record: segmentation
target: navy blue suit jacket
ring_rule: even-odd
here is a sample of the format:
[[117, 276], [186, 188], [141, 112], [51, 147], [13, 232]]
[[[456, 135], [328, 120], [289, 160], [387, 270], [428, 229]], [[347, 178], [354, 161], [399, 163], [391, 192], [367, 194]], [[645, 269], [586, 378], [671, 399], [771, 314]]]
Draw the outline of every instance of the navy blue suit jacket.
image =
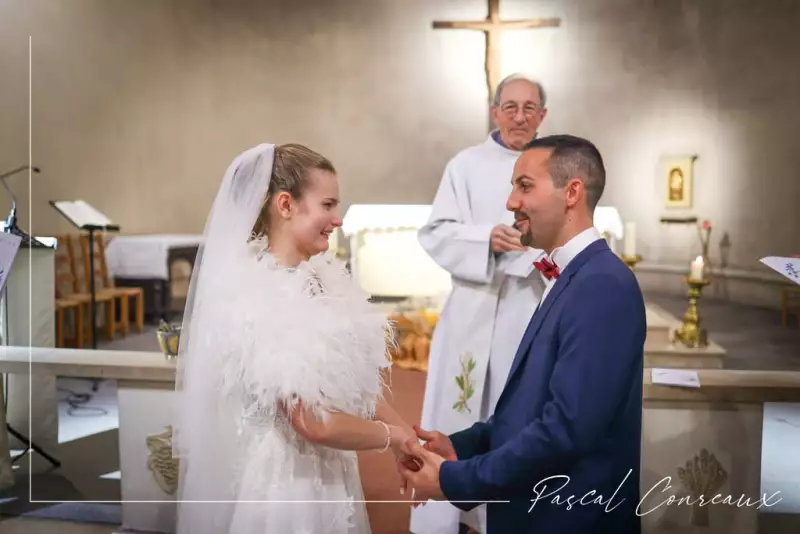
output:
[[600, 240], [589, 245], [568, 264], [529, 323], [518, 350], [505, 386], [491, 419], [450, 436], [459, 460], [441, 464], [440, 485], [448, 501], [474, 501], [454, 504], [466, 511], [485, 501], [507, 501], [487, 504], [488, 534], [512, 533], [563, 534], [639, 534], [641, 522], [635, 513], [639, 498], [642, 405], [643, 351], [646, 333], [645, 303], [637, 281], [630, 269]]

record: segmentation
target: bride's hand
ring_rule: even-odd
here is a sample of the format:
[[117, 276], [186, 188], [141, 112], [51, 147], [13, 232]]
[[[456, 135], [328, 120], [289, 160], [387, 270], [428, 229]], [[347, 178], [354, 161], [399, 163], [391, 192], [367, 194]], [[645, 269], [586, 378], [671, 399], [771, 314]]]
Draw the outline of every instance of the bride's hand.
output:
[[[412, 427], [396, 426], [390, 426], [390, 446], [393, 452], [398, 469], [398, 474], [400, 463], [410, 469], [415, 470], [416, 464], [413, 458], [409, 456], [404, 452], [406, 449], [408, 440], [413, 438], [416, 439], [416, 435]], [[407, 481], [401, 474], [400, 485], [400, 493], [404, 495], [407, 488]]]
[[407, 441], [412, 438], [416, 438], [416, 435], [412, 429], [401, 426], [392, 425], [390, 428], [390, 446], [397, 458], [404, 457], [406, 456], [403, 450]]

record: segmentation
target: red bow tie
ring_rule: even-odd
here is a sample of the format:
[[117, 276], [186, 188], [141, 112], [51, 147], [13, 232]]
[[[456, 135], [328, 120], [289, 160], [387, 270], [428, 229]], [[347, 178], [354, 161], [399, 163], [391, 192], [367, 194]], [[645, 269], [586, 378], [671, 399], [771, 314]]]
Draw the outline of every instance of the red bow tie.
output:
[[548, 280], [558, 278], [560, 274], [559, 268], [553, 263], [546, 258], [544, 258], [540, 261], [534, 262], [534, 267], [541, 272]]

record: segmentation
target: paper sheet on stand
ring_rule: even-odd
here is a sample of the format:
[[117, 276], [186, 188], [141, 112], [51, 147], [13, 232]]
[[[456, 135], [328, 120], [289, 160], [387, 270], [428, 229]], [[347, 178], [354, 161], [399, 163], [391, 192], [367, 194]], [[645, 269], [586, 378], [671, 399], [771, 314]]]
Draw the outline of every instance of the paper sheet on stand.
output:
[[762, 258], [760, 261], [777, 272], [788, 278], [797, 284], [800, 284], [800, 258], [794, 257], [788, 257], [770, 256]]
[[21, 237], [17, 235], [6, 233], [0, 233], [0, 292], [5, 285], [5, 283], [19, 248]]
[[700, 388], [700, 383], [698, 373], [694, 371], [674, 369], [656, 368], [651, 369], [651, 379], [653, 384], [677, 386], [695, 388]]

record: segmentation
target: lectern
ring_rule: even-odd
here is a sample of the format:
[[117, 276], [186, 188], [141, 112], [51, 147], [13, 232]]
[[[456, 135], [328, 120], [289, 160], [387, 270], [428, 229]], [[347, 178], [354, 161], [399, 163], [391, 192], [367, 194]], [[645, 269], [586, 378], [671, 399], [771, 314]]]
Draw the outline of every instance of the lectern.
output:
[[[2, 244], [11, 237], [19, 242], [19, 248], [8, 270], [2, 290], [2, 304], [0, 308], [0, 333], [3, 345], [18, 346], [54, 346], [54, 301], [53, 292], [55, 276], [54, 261], [54, 239], [31, 237], [17, 227], [9, 228], [3, 225]], [[55, 378], [46, 376], [7, 375], [4, 381], [5, 397], [3, 410], [6, 418], [6, 429], [10, 437], [15, 438], [27, 451], [35, 451], [57, 468], [61, 463], [48, 452], [57, 448], [57, 404]]]
[[121, 229], [104, 215], [83, 200], [74, 201], [50, 201], [51, 205], [63, 216], [79, 230], [87, 232], [89, 241], [90, 297], [91, 324], [92, 336], [92, 348], [97, 349], [97, 337], [96, 296], [94, 250], [95, 232], [117, 232]]

